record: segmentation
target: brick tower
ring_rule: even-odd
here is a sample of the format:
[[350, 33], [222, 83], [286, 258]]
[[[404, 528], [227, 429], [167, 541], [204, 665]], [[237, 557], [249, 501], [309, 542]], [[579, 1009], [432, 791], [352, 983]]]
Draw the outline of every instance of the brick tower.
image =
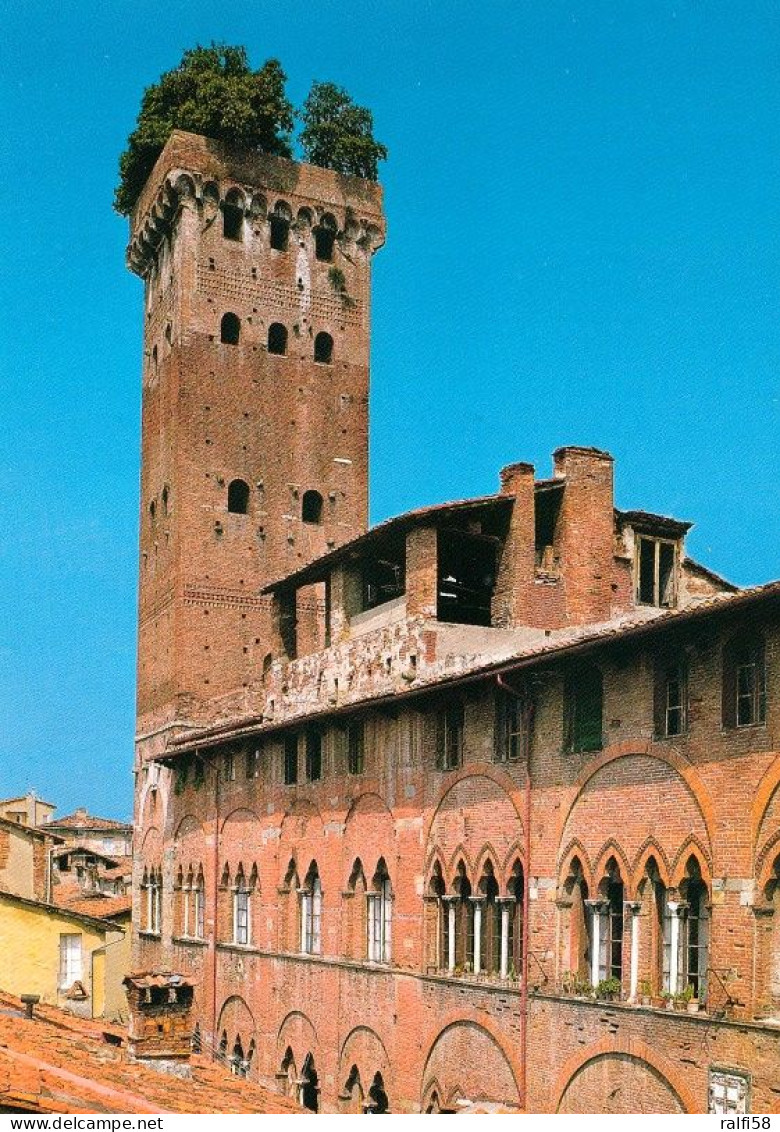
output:
[[[250, 707], [269, 661], [269, 606], [258, 594], [261, 586], [366, 529], [367, 510], [370, 263], [385, 234], [379, 186], [270, 156], [232, 152], [203, 137], [176, 131], [164, 147], [132, 217], [128, 264], [145, 281], [139, 589], [138, 726], [140, 761], [161, 749], [166, 735], [239, 706]], [[309, 594], [298, 610], [298, 634], [317, 634], [317, 594]]]

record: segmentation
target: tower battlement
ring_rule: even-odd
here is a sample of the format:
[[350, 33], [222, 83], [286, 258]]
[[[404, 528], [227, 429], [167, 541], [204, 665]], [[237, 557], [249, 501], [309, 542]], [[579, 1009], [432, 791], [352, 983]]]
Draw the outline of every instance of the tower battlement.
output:
[[213, 139], [179, 130], [173, 132], [154, 166], [131, 217], [127, 259], [129, 269], [144, 278], [154, 266], [158, 247], [170, 230], [181, 202], [188, 200], [207, 211], [236, 199], [251, 222], [263, 222], [278, 203], [289, 205], [292, 219], [298, 220], [300, 209], [319, 205], [319, 215], [299, 218], [304, 222], [315, 223], [330, 210], [336, 222], [341, 239], [375, 252], [384, 242], [385, 230], [382, 187], [374, 182], [263, 153], [235, 150]]

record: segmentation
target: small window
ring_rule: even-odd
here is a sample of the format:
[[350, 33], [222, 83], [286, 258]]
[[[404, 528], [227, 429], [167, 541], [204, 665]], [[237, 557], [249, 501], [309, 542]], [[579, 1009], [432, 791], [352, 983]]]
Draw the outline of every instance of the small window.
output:
[[288, 333], [286, 327], [282, 324], [278, 323], [274, 323], [269, 326], [267, 345], [268, 353], [276, 355], [285, 355], [287, 351]]
[[657, 662], [655, 672], [655, 734], [662, 737], [671, 737], [683, 735], [687, 730], [688, 695], [687, 666], [683, 657], [670, 657]]
[[323, 503], [323, 499], [320, 493], [314, 490], [308, 490], [303, 494], [302, 503], [301, 516], [303, 522], [311, 524], [321, 524], [322, 520]]
[[270, 229], [270, 245], [272, 249], [283, 252], [287, 250], [288, 246], [290, 222], [287, 218], [279, 214], [274, 213], [269, 217]]
[[750, 1079], [746, 1074], [732, 1071], [710, 1068], [709, 1073], [709, 1097], [708, 1110], [709, 1114], [728, 1115], [742, 1115], [750, 1112]]
[[223, 344], [235, 345], [239, 344], [240, 336], [240, 320], [233, 312], [228, 312], [223, 315], [221, 322], [220, 335], [220, 339]]
[[284, 741], [284, 782], [287, 786], [298, 782], [298, 738], [297, 734], [290, 734], [285, 736]]
[[640, 604], [650, 605], [665, 608], [672, 608], [676, 603], [675, 567], [676, 555], [676, 546], [674, 542], [643, 537], [638, 537], [636, 600]]
[[524, 693], [498, 692], [496, 700], [496, 719], [494, 759], [498, 762], [517, 762], [526, 757], [529, 739], [529, 727], [531, 715], [531, 706]]
[[303, 888], [300, 895], [301, 901], [301, 951], [308, 954], [320, 954], [322, 950], [321, 929], [322, 903], [322, 888], [316, 862], [312, 862], [304, 882]]
[[450, 705], [437, 714], [436, 759], [437, 768], [441, 770], [449, 770], [460, 766], [462, 762], [463, 751], [464, 711], [462, 704], [458, 703]]
[[238, 882], [239, 886], [234, 893], [234, 925], [233, 939], [234, 943], [245, 946], [250, 943], [250, 892], [245, 888], [243, 877]]
[[225, 239], [236, 241], [241, 241], [243, 230], [243, 221], [244, 217], [242, 209], [234, 204], [225, 203], [222, 207], [223, 213], [223, 235]]
[[59, 986], [61, 991], [68, 991], [75, 982], [82, 979], [82, 935], [78, 933], [60, 935], [60, 965]]
[[245, 773], [247, 779], [258, 779], [261, 773], [262, 757], [262, 753], [261, 749], [250, 746], [246, 752]]
[[566, 714], [565, 728], [567, 749], [573, 752], [584, 752], [600, 750], [603, 745], [603, 685], [601, 671], [592, 665], [572, 672], [567, 682], [566, 699]]
[[346, 733], [348, 774], [353, 775], [359, 775], [364, 772], [365, 760], [365, 734], [363, 720], [351, 722], [348, 726]]
[[733, 639], [724, 647], [723, 684], [723, 727], [742, 727], [765, 723], [766, 718], [766, 669], [764, 643], [762, 635], [748, 633]]
[[248, 484], [242, 480], [234, 480], [229, 484], [228, 491], [228, 510], [230, 513], [246, 515], [248, 511], [249, 497], [250, 490]]
[[323, 364], [331, 364], [333, 355], [333, 340], [330, 334], [326, 332], [321, 332], [316, 335], [314, 346], [314, 361]]
[[316, 259], [325, 262], [331, 262], [333, 258], [333, 252], [336, 232], [324, 227], [319, 227], [314, 230], [315, 248]]
[[306, 777], [309, 782], [318, 781], [322, 776], [322, 733], [316, 730], [311, 730], [306, 733], [305, 751], [306, 757]]

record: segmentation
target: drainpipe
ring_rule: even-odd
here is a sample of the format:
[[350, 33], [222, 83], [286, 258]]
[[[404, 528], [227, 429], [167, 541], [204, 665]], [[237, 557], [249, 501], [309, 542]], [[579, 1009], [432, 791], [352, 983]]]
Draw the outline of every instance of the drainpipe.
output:
[[[520, 1000], [521, 1012], [521, 1046], [520, 1050], [521, 1094], [523, 1108], [527, 1111], [527, 1050], [528, 1004], [530, 895], [531, 813], [530, 735], [530, 723], [532, 716], [531, 711], [523, 713], [524, 725], [528, 723], [526, 738], [526, 756], [525, 765], [526, 771], [524, 813], [524, 852], [522, 945], [523, 944]], [[525, 705], [526, 697], [504, 681], [501, 674], [497, 672], [496, 677], [497, 686], [504, 692], [513, 696]]]
[[218, 928], [218, 895], [219, 873], [219, 797], [220, 765], [219, 760], [213, 759], [213, 766], [215, 775], [214, 796], [215, 803], [214, 808], [215, 817], [213, 859], [213, 890], [212, 911], [213, 915], [212, 954], [212, 1057], [218, 1047], [216, 1032], [217, 1024], [217, 955], [216, 948]]

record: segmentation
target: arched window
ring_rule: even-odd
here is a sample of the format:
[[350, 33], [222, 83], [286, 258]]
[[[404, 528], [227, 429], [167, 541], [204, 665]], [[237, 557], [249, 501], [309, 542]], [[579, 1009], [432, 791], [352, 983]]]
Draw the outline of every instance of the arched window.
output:
[[333, 355], [333, 339], [329, 333], [323, 331], [316, 335], [314, 345], [314, 362], [324, 364], [331, 364]]
[[280, 323], [272, 323], [269, 327], [267, 345], [268, 353], [276, 355], [285, 355], [287, 350], [288, 333], [286, 327]]
[[230, 1065], [231, 1073], [237, 1076], [246, 1077], [248, 1068], [244, 1055], [243, 1047], [240, 1035], [237, 1035], [235, 1041], [230, 1058]]
[[606, 865], [605, 876], [600, 885], [598, 897], [589, 903], [591, 952], [591, 981], [593, 985], [613, 980], [622, 983], [622, 957], [624, 926], [624, 886], [616, 860], [612, 856]]
[[388, 1111], [388, 1098], [384, 1086], [383, 1078], [381, 1073], [377, 1072], [374, 1077], [373, 1081], [368, 1093], [368, 1099], [365, 1107], [367, 1112], [374, 1114], [386, 1114]]
[[318, 1077], [315, 1067], [313, 1056], [310, 1052], [304, 1062], [301, 1075], [300, 1095], [299, 1099], [302, 1106], [313, 1112], [318, 1112], [319, 1092]]
[[148, 872], [145, 870], [142, 885], [146, 889], [145, 916], [144, 930], [152, 934], [160, 934], [162, 919], [162, 874], [160, 869], [151, 868]]
[[445, 898], [446, 888], [440, 864], [437, 860], [434, 864], [428, 888], [428, 903], [435, 915], [435, 922], [432, 915], [429, 921], [433, 946], [430, 951], [430, 958], [435, 969], [445, 971], [449, 966], [449, 916], [448, 903]]
[[273, 212], [269, 215], [270, 235], [270, 245], [272, 249], [283, 252], [287, 250], [288, 246], [291, 215], [289, 207], [283, 202], [278, 202]]
[[237, 479], [230, 482], [228, 489], [228, 498], [227, 503], [229, 512], [236, 514], [247, 514], [248, 508], [250, 490], [248, 485], [244, 480]]
[[280, 1069], [281, 1075], [285, 1082], [284, 1091], [287, 1096], [295, 1097], [297, 1089], [297, 1072], [292, 1048], [288, 1046], [282, 1060]]
[[322, 494], [314, 490], [307, 490], [302, 497], [301, 517], [303, 522], [311, 524], [321, 524], [322, 520], [323, 502]]
[[388, 964], [391, 960], [392, 904], [392, 890], [385, 860], [380, 858], [372, 882], [372, 888], [367, 894], [367, 906], [368, 958], [370, 962]]
[[244, 874], [242, 865], [239, 865], [233, 895], [233, 943], [245, 946], [250, 944], [251, 936], [250, 887], [247, 883]]
[[475, 948], [474, 971], [497, 975], [501, 972], [502, 922], [502, 906], [499, 902], [499, 887], [495, 877], [492, 862], [486, 861], [473, 904]]
[[321, 932], [322, 898], [322, 889], [317, 864], [313, 861], [310, 866], [300, 895], [301, 907], [301, 952], [308, 954], [321, 954], [322, 947]]
[[230, 190], [222, 206], [223, 220], [223, 237], [237, 242], [242, 239], [244, 214], [241, 195], [237, 190]]
[[359, 1071], [357, 1065], [353, 1065], [345, 1083], [343, 1091], [343, 1099], [348, 1101], [348, 1111], [357, 1114], [362, 1114], [364, 1110], [363, 1103], [363, 1091], [360, 1079]]
[[199, 868], [198, 874], [194, 884], [192, 892], [193, 904], [193, 936], [198, 939], [204, 939], [205, 891], [204, 877], [202, 868]]
[[326, 213], [322, 218], [319, 225], [314, 229], [315, 247], [315, 255], [317, 260], [331, 262], [333, 258], [333, 252], [336, 234], [336, 223], [334, 217]]
[[757, 1016], [780, 1021], [780, 855], [774, 861], [769, 879], [764, 887], [765, 911], [766, 915], [762, 917], [764, 924], [757, 939], [759, 960], [758, 969], [765, 974], [761, 982], [761, 991], [756, 1012]]
[[220, 339], [222, 343], [232, 345], [238, 345], [240, 338], [240, 320], [237, 315], [231, 312], [226, 312], [222, 318], [220, 328]]
[[571, 978], [586, 984], [591, 983], [591, 955], [590, 922], [586, 915], [586, 904], [589, 894], [588, 886], [585, 879], [581, 861], [576, 856], [572, 859], [567, 877], [562, 887], [561, 900], [561, 924], [563, 952], [563, 968]]
[[[519, 978], [522, 971], [525, 885], [523, 868], [519, 860], [515, 860], [507, 887], [509, 898], [506, 904], [507, 930], [506, 969], [503, 969], [503, 942], [502, 945], [502, 977], [510, 977]], [[503, 921], [502, 923], [502, 941], [503, 939]]]
[[471, 899], [472, 887], [467, 875], [465, 864], [462, 859], [458, 864], [453, 887], [455, 898], [450, 907], [450, 930], [454, 927], [454, 943], [455, 969], [461, 969], [469, 972], [473, 970], [474, 960], [474, 922]]
[[702, 1000], [706, 997], [706, 982], [709, 948], [709, 894], [702, 877], [698, 861], [692, 856], [686, 864], [686, 878], [679, 887], [682, 901], [675, 911], [679, 920], [678, 944], [676, 949], [670, 939], [672, 960], [676, 952], [678, 973], [676, 993], [685, 992], [689, 986], [695, 999]]

